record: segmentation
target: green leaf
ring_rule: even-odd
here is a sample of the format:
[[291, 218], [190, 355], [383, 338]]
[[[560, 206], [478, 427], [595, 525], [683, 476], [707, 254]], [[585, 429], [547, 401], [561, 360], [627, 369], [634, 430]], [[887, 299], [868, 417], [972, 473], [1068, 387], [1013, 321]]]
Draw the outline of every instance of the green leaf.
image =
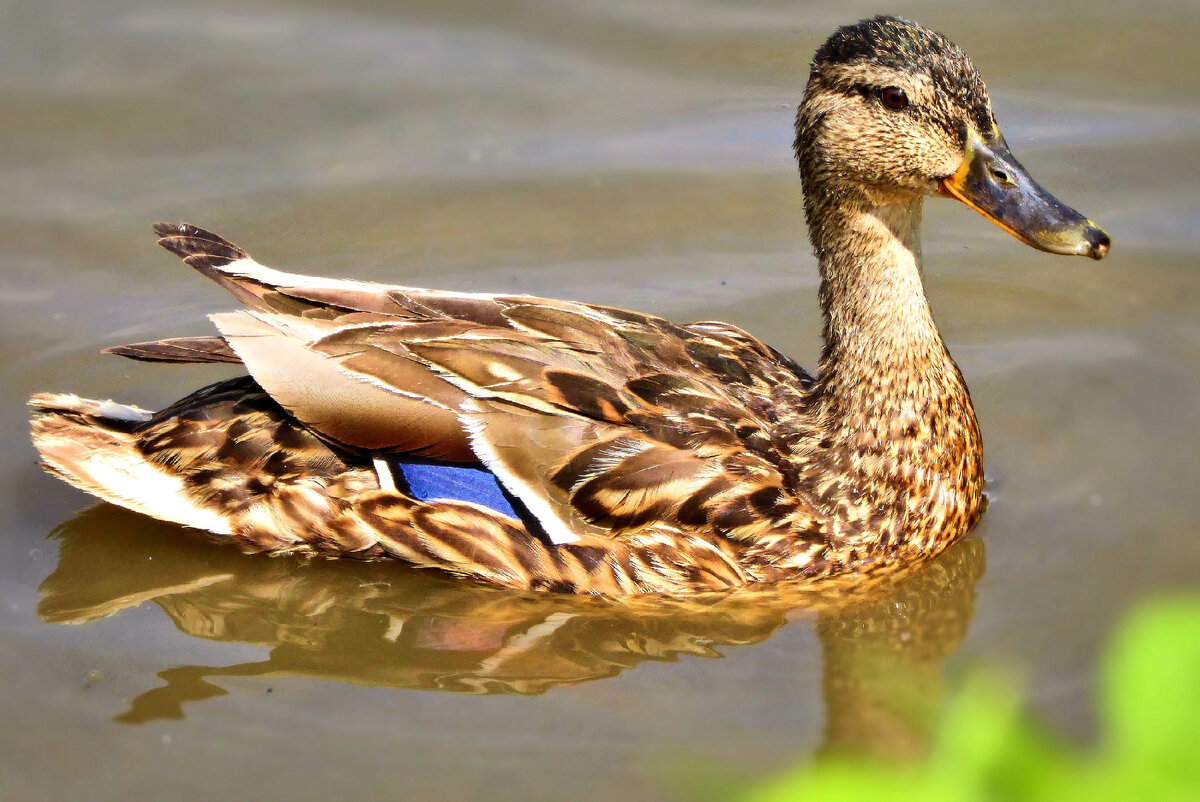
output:
[[1192, 791], [1200, 799], [1200, 598], [1178, 598], [1155, 601], [1138, 607], [1120, 628], [1105, 661], [1103, 673], [1103, 712], [1108, 734], [1106, 752], [1112, 763], [1113, 780], [1142, 783], [1166, 791], [1173, 788]]
[[933, 747], [927, 761], [905, 766], [880, 761], [842, 757], [796, 768], [763, 784], [741, 798], [749, 802], [803, 802], [922, 801], [1102, 802], [1111, 801], [1166, 802], [1200, 800], [1200, 597], [1183, 597], [1142, 604], [1122, 624], [1104, 660], [1100, 703], [1105, 734], [1103, 749], [1091, 755], [1079, 755], [1022, 713], [1017, 684], [994, 672], [977, 672], [969, 678], [947, 706], [934, 735]]

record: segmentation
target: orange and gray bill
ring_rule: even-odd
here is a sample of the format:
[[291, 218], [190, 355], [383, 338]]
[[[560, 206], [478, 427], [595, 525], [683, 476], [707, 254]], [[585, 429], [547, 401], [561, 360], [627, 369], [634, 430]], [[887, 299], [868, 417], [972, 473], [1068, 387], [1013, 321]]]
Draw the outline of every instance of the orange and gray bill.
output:
[[1033, 180], [1011, 153], [999, 131], [986, 141], [973, 131], [969, 135], [963, 164], [955, 173], [938, 181], [942, 194], [963, 202], [1009, 233], [1036, 248], [1057, 254], [1084, 255], [1100, 260], [1108, 253], [1110, 237], [1092, 221], [1054, 197]]

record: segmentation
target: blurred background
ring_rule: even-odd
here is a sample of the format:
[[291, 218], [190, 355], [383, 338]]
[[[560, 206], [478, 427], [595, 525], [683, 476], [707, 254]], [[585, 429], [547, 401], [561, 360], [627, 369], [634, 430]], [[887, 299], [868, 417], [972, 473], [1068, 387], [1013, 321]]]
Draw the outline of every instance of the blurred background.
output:
[[[342, 795], [453, 799], [657, 799], [685, 793], [667, 766], [718, 765], [745, 777], [836, 746], [917, 753], [943, 684], [979, 661], [1014, 666], [1026, 677], [1034, 713], [1074, 740], [1092, 737], [1095, 659], [1115, 618], [1138, 599], [1198, 583], [1200, 502], [1200, 81], [1200, 5], [1182, 2], [860, 3], [633, 1], [206, 2], [0, 2], [0, 485], [5, 514], [0, 549], [0, 793], [5, 799], [142, 797], [171, 787], [182, 798], [260, 794], [305, 799]], [[944, 32], [966, 50], [988, 81], [997, 117], [1017, 158], [1051, 191], [1107, 228], [1115, 244], [1103, 263], [1038, 254], [955, 203], [928, 203], [924, 244], [927, 289], [940, 327], [971, 388], [985, 436], [991, 507], [972, 541], [914, 584], [845, 608], [810, 599], [777, 600], [752, 609], [629, 611], [502, 599], [404, 573], [247, 559], [133, 515], [102, 508], [78, 517], [88, 498], [39, 472], [28, 440], [24, 400], [32, 391], [69, 391], [159, 408], [229, 370], [141, 366], [96, 354], [103, 345], [210, 330], [204, 316], [233, 302], [154, 245], [150, 222], [183, 219], [225, 235], [266, 263], [291, 270], [452, 289], [520, 292], [636, 307], [682, 321], [718, 318], [743, 326], [810, 367], [820, 350], [816, 282], [791, 150], [791, 124], [813, 51], [837, 25], [882, 12], [902, 14]]]

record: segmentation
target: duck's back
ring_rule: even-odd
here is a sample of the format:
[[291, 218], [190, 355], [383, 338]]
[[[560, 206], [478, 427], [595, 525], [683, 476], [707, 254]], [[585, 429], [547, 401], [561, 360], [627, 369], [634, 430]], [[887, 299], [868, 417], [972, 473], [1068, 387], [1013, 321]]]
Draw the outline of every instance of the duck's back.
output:
[[[254, 379], [216, 385], [155, 415], [136, 420], [109, 419], [102, 408], [42, 395], [35, 438], [52, 469], [85, 489], [150, 514], [232, 536], [257, 549], [373, 557], [392, 556], [521, 587], [558, 582], [583, 591], [595, 589], [588, 572], [607, 573], [618, 591], [704, 589], [756, 580], [754, 549], [767, 533], [785, 531], [811, 551], [820, 549], [818, 514], [794, 494], [798, 433], [812, 428], [804, 419], [811, 378], [790, 361], [739, 329], [718, 322], [679, 326], [657, 317], [592, 305], [509, 296], [450, 293], [296, 276], [263, 267], [229, 242], [192, 226], [161, 226], [162, 244], [233, 292], [248, 309], [214, 316], [221, 338], [194, 338], [121, 346], [115, 352], [151, 361], [242, 361]], [[107, 472], [88, 472], [56, 444], [89, 427], [103, 434], [117, 459]], [[139, 457], [169, 481], [186, 503], [139, 500], [133, 482], [109, 488]], [[471, 488], [441, 499], [413, 488], [434, 466], [450, 477], [456, 469]], [[490, 547], [512, 559], [488, 569], [467, 568], [466, 554]], [[405, 525], [420, 533], [413, 542], [438, 546], [423, 556], [399, 545], [394, 530]], [[395, 520], [368, 516], [383, 504]]]

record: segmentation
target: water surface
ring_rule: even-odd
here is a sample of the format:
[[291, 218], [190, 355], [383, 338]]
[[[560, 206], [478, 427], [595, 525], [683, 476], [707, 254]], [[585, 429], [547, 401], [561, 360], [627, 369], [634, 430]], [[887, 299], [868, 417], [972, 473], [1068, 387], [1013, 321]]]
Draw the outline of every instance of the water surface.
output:
[[947, 33], [975, 58], [1014, 152], [1047, 187], [1107, 227], [1116, 244], [1103, 263], [1056, 258], [1027, 249], [965, 208], [933, 201], [926, 212], [926, 282], [936, 318], [970, 385], [986, 439], [991, 509], [971, 540], [907, 582], [839, 600], [783, 597], [650, 609], [565, 600], [530, 600], [385, 567], [252, 559], [108, 506], [84, 511], [88, 498], [39, 472], [27, 441], [24, 400], [32, 391], [63, 390], [160, 407], [229, 370], [141, 366], [96, 354], [106, 344], [209, 330], [204, 315], [232, 302], [153, 245], [149, 222], [183, 218], [229, 236], [265, 262], [296, 270], [457, 289], [524, 292], [639, 308], [682, 320], [721, 318], [745, 327], [809, 365], [818, 351], [815, 265], [806, 242], [789, 129], [813, 50], [835, 25], [881, 10], [863, 3], [835, 13], [789, 2], [453, 2], [391, 5], [367, 2], [59, 2], [0, 4], [0, 430], [5, 534], [0, 540], [0, 795], [7, 799], [145, 797], [178, 788], [180, 799], [258, 793], [304, 800], [328, 797], [654, 799], [688, 795], [699, 764], [744, 777], [826, 749], [851, 748], [917, 755], [944, 686], [976, 661], [1002, 661], [1026, 672], [1037, 713], [1077, 738], [1090, 736], [1095, 655], [1116, 615], [1146, 595], [1195, 585], [1200, 572], [1200, 403], [1200, 83], [1200, 10], [1168, 0], [1139, 5], [906, 3], [894, 9]]

